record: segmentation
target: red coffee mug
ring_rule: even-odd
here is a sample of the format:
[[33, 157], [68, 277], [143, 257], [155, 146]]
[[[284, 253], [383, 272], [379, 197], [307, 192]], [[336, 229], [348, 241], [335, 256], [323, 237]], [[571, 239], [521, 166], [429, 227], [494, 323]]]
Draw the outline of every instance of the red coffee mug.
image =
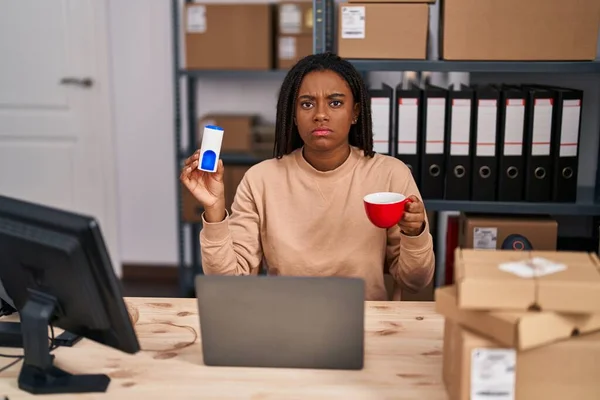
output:
[[379, 192], [366, 195], [363, 200], [366, 213], [369, 220], [377, 227], [386, 229], [394, 226], [401, 220], [405, 211], [406, 204], [412, 202], [412, 200], [401, 194], [392, 192]]

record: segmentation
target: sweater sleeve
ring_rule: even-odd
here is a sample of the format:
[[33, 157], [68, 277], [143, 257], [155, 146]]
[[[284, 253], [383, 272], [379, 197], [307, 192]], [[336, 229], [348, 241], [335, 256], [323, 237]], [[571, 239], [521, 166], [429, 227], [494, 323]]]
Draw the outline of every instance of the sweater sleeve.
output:
[[[425, 213], [425, 228], [419, 236], [408, 236], [402, 233], [398, 225], [388, 229], [386, 255], [390, 273], [398, 284], [412, 292], [417, 292], [429, 284], [433, 277], [435, 269], [435, 258], [433, 250], [433, 244], [427, 213]], [[391, 189], [407, 196], [414, 195], [422, 200], [421, 195], [410, 171], [403, 163], [392, 175]]]
[[243, 275], [256, 274], [261, 264], [263, 255], [260, 237], [260, 229], [259, 216], [252, 192], [246, 174], [239, 185], [232, 206], [232, 215], [227, 214], [223, 221], [216, 223], [205, 222], [203, 214], [203, 227], [200, 233], [200, 238], [202, 265], [205, 274], [236, 275]]

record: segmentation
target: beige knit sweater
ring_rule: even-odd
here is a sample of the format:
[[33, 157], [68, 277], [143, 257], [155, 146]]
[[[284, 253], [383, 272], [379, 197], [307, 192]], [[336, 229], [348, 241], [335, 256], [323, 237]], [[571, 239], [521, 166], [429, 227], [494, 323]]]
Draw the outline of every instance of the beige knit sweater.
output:
[[232, 207], [232, 213], [219, 223], [204, 223], [200, 235], [202, 262], [205, 274], [244, 275], [256, 272], [264, 260], [269, 274], [300, 276], [347, 276], [364, 278], [367, 300], [387, 300], [383, 277], [384, 267], [388, 267], [394, 279], [416, 291], [429, 283], [434, 273], [434, 254], [428, 225], [423, 233], [414, 237], [405, 236], [397, 226], [387, 230], [378, 228], [371, 224], [364, 211], [363, 197], [370, 192], [393, 191], [421, 198], [411, 173], [405, 164], [392, 157], [376, 154], [374, 158], [365, 157], [360, 149], [353, 148], [348, 159], [337, 169], [325, 172], [316, 171], [304, 158], [300, 149], [282, 158], [264, 161], [249, 169], [238, 187]]

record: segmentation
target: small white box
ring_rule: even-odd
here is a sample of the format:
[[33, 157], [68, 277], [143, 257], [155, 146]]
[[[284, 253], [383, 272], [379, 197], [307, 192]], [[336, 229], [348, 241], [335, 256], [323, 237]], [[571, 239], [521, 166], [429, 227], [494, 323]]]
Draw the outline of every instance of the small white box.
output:
[[224, 129], [218, 126], [212, 125], [206, 125], [204, 128], [199, 159], [198, 168], [200, 170], [214, 173], [217, 169], [224, 131]]

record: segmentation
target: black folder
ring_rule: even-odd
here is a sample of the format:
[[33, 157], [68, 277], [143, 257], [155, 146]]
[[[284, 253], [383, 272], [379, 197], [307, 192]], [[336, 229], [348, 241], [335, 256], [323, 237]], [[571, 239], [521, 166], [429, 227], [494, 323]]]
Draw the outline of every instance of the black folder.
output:
[[531, 202], [547, 202], [551, 200], [552, 188], [553, 157], [552, 144], [553, 93], [548, 90], [534, 86], [522, 85], [526, 98], [525, 122], [526, 126], [526, 136], [527, 140], [525, 145], [526, 155], [525, 196], [525, 200]]
[[578, 162], [579, 164], [578, 154], [580, 137], [581, 115], [581, 110], [583, 102], [583, 91], [574, 89], [552, 86], [546, 87], [553, 95], [552, 142], [553, 169], [552, 174], [552, 202], [575, 202], [577, 193]]
[[472, 155], [473, 165], [471, 186], [472, 184], [472, 200], [487, 201], [492, 201], [496, 200], [497, 183], [498, 175], [498, 136], [497, 132], [498, 124], [498, 111], [500, 99], [500, 92], [492, 86], [481, 86], [476, 88], [475, 93], [475, 103], [473, 109], [473, 119], [474, 143]]
[[394, 140], [396, 157], [404, 162], [410, 169], [416, 182], [420, 182], [420, 174], [421, 154], [419, 150], [421, 139], [421, 116], [420, 107], [422, 91], [418, 86], [414, 85], [404, 88], [400, 84], [396, 89], [396, 98], [395, 102], [397, 109], [395, 119]]
[[421, 152], [422, 156], [421, 171], [421, 183], [420, 188], [423, 198], [430, 199], [442, 199], [444, 195], [445, 171], [445, 161], [444, 144], [446, 124], [446, 107], [448, 92], [446, 89], [427, 84], [423, 90], [421, 106], [422, 117], [422, 129]]
[[500, 201], [522, 201], [524, 197], [525, 169], [525, 156], [524, 145], [526, 140], [525, 133], [525, 95], [523, 91], [517, 87], [503, 85], [498, 87], [501, 92], [498, 129], [499, 149], [498, 189], [497, 198]]
[[472, 162], [471, 158], [472, 146], [472, 110], [474, 95], [474, 91], [468, 86], [462, 85], [458, 88], [452, 87], [448, 94], [447, 120], [445, 140], [446, 156], [447, 156], [446, 171], [445, 198], [449, 200], [469, 200], [471, 197], [471, 184]]
[[382, 84], [382, 89], [369, 88], [369, 93], [371, 100], [371, 109], [373, 133], [373, 143], [374, 151], [381, 154], [392, 155], [392, 137], [393, 115], [393, 103], [394, 91], [392, 87]]

